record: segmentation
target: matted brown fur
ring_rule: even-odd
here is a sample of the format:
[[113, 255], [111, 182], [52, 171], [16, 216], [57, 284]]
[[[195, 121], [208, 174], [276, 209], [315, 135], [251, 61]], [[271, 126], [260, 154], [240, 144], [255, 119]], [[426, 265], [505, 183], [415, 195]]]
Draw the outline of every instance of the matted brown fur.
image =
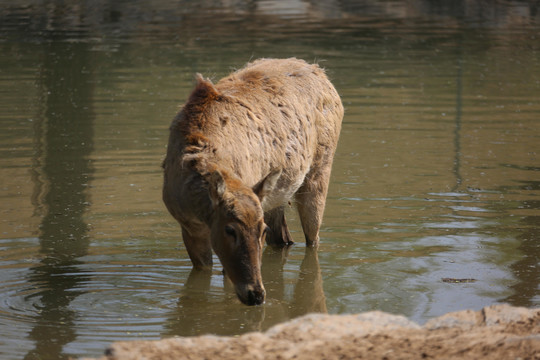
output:
[[260, 59], [214, 84], [198, 74], [196, 87], [186, 103], [172, 122], [166, 159], [163, 164], [164, 170], [163, 200], [170, 212], [181, 225], [184, 242], [195, 268], [207, 268], [212, 266], [212, 249], [216, 252], [227, 274], [234, 283], [238, 296], [244, 303], [257, 304], [264, 300], [264, 289], [260, 275], [260, 257], [264, 240], [274, 246], [286, 246], [292, 242], [284, 216], [284, 204], [295, 197], [307, 245], [317, 246], [326, 197], [332, 162], [339, 136], [343, 114], [343, 107], [339, 96], [321, 68], [297, 59]]

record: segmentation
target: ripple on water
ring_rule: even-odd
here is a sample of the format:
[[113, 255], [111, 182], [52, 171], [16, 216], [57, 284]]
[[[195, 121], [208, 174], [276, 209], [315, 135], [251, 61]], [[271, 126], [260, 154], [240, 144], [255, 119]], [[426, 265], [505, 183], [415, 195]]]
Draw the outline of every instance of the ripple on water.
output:
[[77, 343], [83, 342], [85, 347], [102, 348], [111, 341], [124, 339], [141, 334], [146, 338], [158, 338], [162, 331], [164, 320], [169, 312], [177, 306], [179, 294], [191, 268], [189, 263], [179, 263], [177, 259], [161, 258], [154, 262], [150, 259], [138, 259], [134, 257], [131, 264], [117, 258], [134, 256], [130, 254], [87, 256], [66, 261], [56, 261], [39, 254], [39, 239], [1, 239], [0, 246], [3, 250], [0, 257], [0, 338], [5, 344], [1, 353], [12, 358], [20, 358], [23, 354], [19, 353], [22, 343], [25, 349], [33, 348], [32, 343], [46, 340], [34, 337], [47, 327], [51, 333], [49, 339], [62, 338], [61, 331], [77, 334]]
[[39, 243], [39, 239], [35, 238], [22, 238], [20, 239], [0, 239], [0, 248], [1, 252], [0, 261], [0, 317], [5, 320], [14, 319], [29, 322], [40, 312], [40, 301], [34, 297], [41, 291], [40, 283], [28, 284], [28, 269], [39, 263], [40, 257], [36, 255]]

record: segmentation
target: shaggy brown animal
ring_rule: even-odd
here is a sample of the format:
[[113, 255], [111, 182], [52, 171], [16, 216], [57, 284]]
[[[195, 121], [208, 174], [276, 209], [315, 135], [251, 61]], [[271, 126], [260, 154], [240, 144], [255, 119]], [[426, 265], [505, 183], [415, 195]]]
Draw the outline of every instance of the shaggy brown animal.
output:
[[172, 122], [166, 158], [163, 163], [164, 173], [163, 199], [170, 213], [181, 224], [183, 240], [195, 269], [206, 269], [212, 267], [212, 248], [217, 254], [241, 301], [250, 305], [263, 303], [265, 294], [260, 272], [263, 241], [273, 246], [286, 246], [292, 243], [284, 215], [284, 206], [291, 198], [295, 198], [307, 245], [317, 247], [333, 158], [338, 141], [343, 113], [343, 108], [339, 95], [320, 67], [293, 58], [289, 59], [260, 59], [214, 84], [198, 74], [196, 87], [186, 103]]

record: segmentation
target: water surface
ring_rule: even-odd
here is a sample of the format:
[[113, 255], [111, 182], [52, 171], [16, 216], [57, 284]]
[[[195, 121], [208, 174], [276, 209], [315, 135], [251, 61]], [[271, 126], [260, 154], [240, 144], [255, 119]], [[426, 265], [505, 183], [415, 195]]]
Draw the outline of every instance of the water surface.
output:
[[[70, 356], [99, 356], [110, 341], [144, 339], [208, 333], [234, 335], [261, 329], [309, 312], [348, 313], [376, 310], [402, 314], [420, 322], [447, 312], [502, 303], [532, 307], [540, 305], [540, 206], [539, 127], [540, 107], [540, 20], [538, 9], [524, 1], [499, 2], [487, 11], [480, 2], [455, 2], [449, 7], [427, 1], [355, 2], [253, 1], [224, 7], [211, 2], [159, 2], [142, 0], [128, 3], [0, 1], [0, 357], [7, 359], [66, 358]], [[241, 305], [217, 264], [209, 276], [194, 275], [177, 225], [161, 203], [161, 169], [170, 121], [192, 88], [194, 73], [199, 72], [216, 80], [253, 58], [294, 56], [323, 65], [343, 98], [346, 114], [335, 162], [318, 254], [306, 249], [294, 207], [288, 209], [289, 224], [297, 244], [285, 254], [268, 250], [264, 254], [263, 275], [268, 294], [266, 305], [251, 308]]]

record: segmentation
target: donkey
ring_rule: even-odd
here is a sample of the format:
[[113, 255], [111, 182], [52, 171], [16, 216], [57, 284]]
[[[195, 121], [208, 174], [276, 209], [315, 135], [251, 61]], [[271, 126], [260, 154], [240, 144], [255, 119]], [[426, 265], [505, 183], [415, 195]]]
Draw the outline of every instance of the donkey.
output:
[[307, 246], [317, 248], [333, 159], [339, 136], [344, 111], [339, 95], [320, 67], [295, 58], [285, 59], [259, 59], [214, 84], [197, 73], [195, 88], [187, 101], [172, 121], [166, 157], [163, 163], [164, 175], [163, 200], [170, 213], [180, 224], [184, 243], [195, 270], [212, 268], [212, 249], [216, 253], [240, 300], [246, 305], [258, 305], [264, 303], [265, 291], [261, 276], [261, 259], [264, 242], [273, 247], [285, 247], [293, 243], [284, 215], [285, 204], [293, 198], [296, 202]]

